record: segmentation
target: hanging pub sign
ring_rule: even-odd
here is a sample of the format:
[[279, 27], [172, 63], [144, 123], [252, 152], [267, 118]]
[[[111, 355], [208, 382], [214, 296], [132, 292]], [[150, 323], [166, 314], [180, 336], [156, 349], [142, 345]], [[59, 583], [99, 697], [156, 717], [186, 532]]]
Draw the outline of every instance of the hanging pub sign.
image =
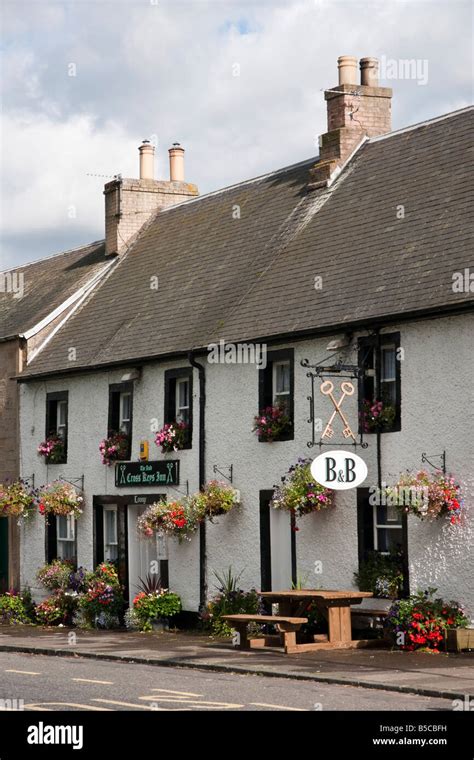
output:
[[161, 460], [159, 461], [137, 462], [117, 462], [115, 470], [115, 486], [120, 487], [143, 486], [157, 485], [164, 486], [168, 485], [173, 486], [179, 484], [179, 460]]
[[312, 461], [311, 468], [311, 473], [316, 482], [327, 488], [337, 490], [346, 490], [360, 486], [367, 477], [368, 469], [365, 462], [361, 457], [354, 453], [341, 450], [335, 450], [321, 454]]

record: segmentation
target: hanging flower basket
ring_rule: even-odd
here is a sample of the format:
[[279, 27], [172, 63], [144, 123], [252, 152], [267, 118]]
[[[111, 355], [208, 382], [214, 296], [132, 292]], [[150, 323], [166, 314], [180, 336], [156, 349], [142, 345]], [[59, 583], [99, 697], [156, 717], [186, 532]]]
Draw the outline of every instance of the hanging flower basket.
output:
[[383, 402], [379, 400], [370, 401], [364, 399], [361, 415], [362, 428], [364, 433], [370, 433], [381, 432], [391, 429], [395, 420], [396, 411], [394, 406]]
[[439, 473], [432, 475], [423, 470], [415, 474], [408, 473], [401, 475], [397, 483], [386, 489], [387, 502], [397, 507], [403, 512], [413, 514], [422, 519], [433, 520], [444, 517], [448, 518], [452, 525], [460, 523], [464, 504], [461, 494], [460, 487], [451, 476], [446, 476]]
[[115, 462], [121, 460], [125, 460], [128, 458], [129, 442], [128, 436], [122, 433], [110, 432], [108, 438], [102, 440], [99, 445], [100, 454], [102, 460], [102, 464], [110, 466]]
[[59, 481], [56, 481], [41, 488], [38, 495], [39, 507], [39, 512], [47, 518], [50, 515], [79, 517], [83, 511], [83, 497], [79, 495], [73, 485]]
[[311, 459], [299, 458], [296, 464], [291, 467], [280, 485], [275, 488], [271, 502], [273, 508], [286, 510], [298, 517], [334, 506], [334, 491], [328, 489], [315, 481], [310, 471]]
[[190, 505], [191, 510], [194, 512], [198, 520], [202, 520], [208, 518], [212, 521], [213, 517], [226, 514], [240, 503], [240, 497], [238, 491], [229, 484], [215, 480], [211, 480], [206, 485], [204, 489], [193, 495]]
[[26, 519], [34, 513], [36, 502], [36, 492], [29, 488], [21, 479], [8, 485], [4, 485], [0, 484], [0, 516]]
[[156, 433], [155, 440], [156, 445], [160, 447], [163, 454], [164, 453], [175, 452], [184, 448], [188, 441], [189, 429], [189, 425], [182, 421], [178, 422], [166, 423], [163, 428]]
[[254, 419], [254, 424], [253, 431], [257, 433], [260, 441], [271, 442], [277, 440], [282, 436], [291, 432], [291, 421], [284, 407], [278, 406], [269, 406], [263, 409]]
[[178, 501], [168, 502], [159, 501], [148, 506], [142, 514], [137, 518], [137, 528], [138, 532], [142, 537], [149, 538], [153, 537], [155, 533], [165, 534], [177, 538], [180, 542], [184, 540], [191, 540], [191, 536], [196, 530], [198, 525], [198, 521], [193, 511], [189, 505]]
[[51, 435], [38, 446], [38, 454], [44, 457], [46, 464], [54, 464], [63, 463], [65, 458], [65, 441], [60, 437], [55, 435]]

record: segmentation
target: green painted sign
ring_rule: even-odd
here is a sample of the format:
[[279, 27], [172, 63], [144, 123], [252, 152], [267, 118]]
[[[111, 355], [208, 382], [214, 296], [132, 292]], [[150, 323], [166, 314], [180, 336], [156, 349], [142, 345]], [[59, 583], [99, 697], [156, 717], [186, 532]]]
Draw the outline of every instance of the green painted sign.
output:
[[162, 486], [179, 484], [179, 460], [167, 460], [163, 461], [139, 462], [117, 462], [115, 469], [115, 483], [116, 487], [146, 486], [154, 485], [158, 485]]

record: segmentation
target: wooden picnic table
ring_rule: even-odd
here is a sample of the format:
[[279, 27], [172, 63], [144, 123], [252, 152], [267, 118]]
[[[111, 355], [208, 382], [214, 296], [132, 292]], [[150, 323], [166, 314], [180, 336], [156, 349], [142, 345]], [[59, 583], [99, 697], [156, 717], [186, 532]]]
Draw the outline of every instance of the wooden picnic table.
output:
[[293, 646], [286, 649], [287, 653], [296, 652], [311, 651], [320, 649], [347, 648], [366, 646], [372, 642], [364, 640], [352, 640], [351, 605], [360, 604], [364, 598], [373, 597], [372, 593], [359, 591], [307, 589], [295, 589], [286, 591], [274, 591], [260, 592], [260, 596], [265, 600], [279, 605], [279, 614], [297, 618], [304, 617], [310, 603], [314, 603], [328, 621], [328, 635], [316, 635], [313, 642], [297, 643]]

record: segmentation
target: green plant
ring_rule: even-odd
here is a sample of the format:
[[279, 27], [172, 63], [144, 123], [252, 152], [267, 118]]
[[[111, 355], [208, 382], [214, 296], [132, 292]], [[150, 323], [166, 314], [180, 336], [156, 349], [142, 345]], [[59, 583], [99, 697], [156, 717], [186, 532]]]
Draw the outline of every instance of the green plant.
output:
[[47, 563], [37, 570], [36, 576], [39, 582], [47, 589], [52, 591], [60, 589], [66, 590], [70, 584], [70, 577], [74, 570], [72, 562], [55, 559], [51, 563]]
[[438, 472], [432, 475], [424, 471], [420, 471], [415, 474], [409, 473], [402, 474], [396, 484], [385, 489], [384, 496], [388, 503], [397, 507], [404, 512], [411, 513], [422, 519], [432, 520], [442, 517], [447, 517], [452, 525], [460, 524], [464, 505], [460, 487], [452, 477]]
[[78, 614], [75, 621], [80, 627], [89, 628], [111, 628], [119, 625], [124, 603], [122, 589], [118, 577], [116, 569], [112, 564], [104, 562], [98, 565], [95, 571], [86, 574], [85, 583], [85, 592], [78, 596]]
[[362, 420], [362, 428], [365, 433], [369, 433], [389, 431], [393, 426], [396, 415], [396, 409], [392, 404], [378, 400], [364, 400], [361, 416]]
[[198, 524], [198, 520], [194, 512], [190, 507], [189, 502], [183, 503], [178, 501], [168, 502], [159, 501], [148, 506], [142, 514], [137, 518], [137, 530], [140, 535], [148, 538], [152, 537], [155, 533], [163, 533], [178, 538], [179, 542], [183, 540], [191, 540], [191, 535], [196, 531]]
[[162, 619], [168, 619], [178, 614], [181, 610], [181, 599], [177, 594], [164, 590], [149, 593], [141, 592], [133, 599], [133, 611], [139, 627], [141, 631], [151, 631], [153, 628], [153, 622]]
[[238, 587], [238, 583], [242, 574], [234, 575], [230, 566], [223, 574], [213, 571], [218, 583], [217, 589], [218, 593], [210, 599], [204, 612], [201, 613], [201, 619], [205, 627], [211, 630], [214, 635], [228, 637], [232, 635], [232, 630], [228, 623], [222, 619], [224, 615], [233, 614], [251, 614], [260, 612], [262, 608], [260, 598], [254, 588], [247, 592]]
[[56, 591], [50, 596], [36, 606], [36, 617], [39, 624], [51, 626], [52, 625], [71, 625], [78, 605], [78, 598], [77, 594], [68, 592], [60, 589]]
[[467, 626], [468, 621], [463, 608], [459, 603], [454, 601], [446, 602], [439, 598], [433, 597], [437, 590], [431, 587], [424, 591], [419, 591], [406, 599], [398, 600], [393, 604], [388, 613], [385, 625], [388, 634], [394, 644], [404, 650], [426, 649], [437, 651], [447, 629]]
[[0, 596], [0, 623], [9, 624], [11, 625], [29, 622], [28, 616], [25, 607], [22, 597], [16, 594], [9, 592]]
[[210, 480], [201, 491], [197, 493], [191, 498], [190, 505], [191, 510], [195, 513], [197, 519], [202, 520], [207, 517], [212, 521], [212, 517], [225, 514], [239, 504], [239, 494], [231, 485], [215, 480]]
[[359, 590], [371, 592], [377, 597], [382, 598], [397, 598], [402, 592], [403, 585], [402, 556], [400, 552], [395, 552], [385, 555], [377, 551], [371, 551], [360, 565], [359, 570], [354, 573], [354, 578]]
[[253, 431], [257, 433], [260, 441], [271, 442], [277, 440], [291, 431], [292, 424], [290, 419], [284, 406], [277, 405], [275, 406], [269, 406], [262, 410], [254, 419], [254, 424]]
[[39, 512], [47, 518], [50, 514], [57, 515], [66, 516], [70, 515], [76, 518], [82, 514], [83, 510], [83, 497], [79, 495], [73, 485], [60, 481], [55, 481], [42, 487], [39, 492]]
[[156, 573], [148, 573], [144, 579], [139, 577], [139, 590], [147, 594], [158, 592], [162, 590], [161, 579]]
[[0, 483], [0, 516], [21, 518], [24, 519], [29, 517], [34, 513], [37, 494], [37, 492], [29, 487], [24, 481], [19, 480], [6, 485]]
[[21, 597], [26, 615], [28, 619], [28, 621], [33, 623], [36, 622], [36, 605], [33, 599], [30, 587], [25, 585], [21, 593]]
[[298, 517], [330, 507], [333, 503], [334, 492], [315, 481], [311, 473], [311, 460], [299, 458], [296, 464], [291, 466], [286, 476], [282, 479], [282, 484], [275, 488], [271, 502], [274, 508], [286, 510]]

